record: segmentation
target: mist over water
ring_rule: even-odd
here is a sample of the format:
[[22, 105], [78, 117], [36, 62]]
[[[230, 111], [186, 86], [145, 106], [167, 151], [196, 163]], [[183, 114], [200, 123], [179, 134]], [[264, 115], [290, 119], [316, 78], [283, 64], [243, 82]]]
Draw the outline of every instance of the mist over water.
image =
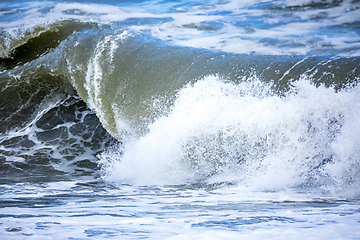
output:
[[252, 0], [244, 1], [154, 1], [54, 1], [5, 1], [0, 3], [0, 189], [0, 239], [85, 239], [89, 238], [138, 239], [275, 239], [359, 239], [360, 155], [360, 90], [358, 84], [360, 74], [359, 29], [360, 3], [356, 1], [281, 1]]

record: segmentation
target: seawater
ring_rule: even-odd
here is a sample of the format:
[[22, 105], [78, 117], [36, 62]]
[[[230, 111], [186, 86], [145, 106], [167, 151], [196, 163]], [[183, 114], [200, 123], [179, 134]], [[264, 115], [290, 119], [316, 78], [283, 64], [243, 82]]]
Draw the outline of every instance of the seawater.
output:
[[359, 1], [275, 1], [259, 0], [237, 1], [169, 1], [134, 1], [21, 1], [0, 3], [0, 233], [2, 239], [360, 239], [360, 90], [358, 84], [360, 76], [359, 26], [360, 6]]
[[97, 183], [88, 182], [84, 184], [72, 181], [68, 182], [64, 181], [44, 184], [21, 184], [2, 186], [2, 191], [6, 192], [6, 196], [2, 197], [3, 204], [2, 214], [3, 228], [2, 235], [3, 239], [84, 239], [88, 238], [103, 239], [111, 238], [120, 239], [231, 239], [247, 238], [252, 239], [300, 239], [304, 238], [311, 239], [358, 239], [358, 227], [359, 211], [357, 202], [344, 199], [317, 198], [313, 196], [295, 194], [290, 191], [266, 192], [259, 192], [239, 186], [226, 186], [216, 189], [200, 187], [165, 186], [139, 187], [124, 185], [116, 188]]

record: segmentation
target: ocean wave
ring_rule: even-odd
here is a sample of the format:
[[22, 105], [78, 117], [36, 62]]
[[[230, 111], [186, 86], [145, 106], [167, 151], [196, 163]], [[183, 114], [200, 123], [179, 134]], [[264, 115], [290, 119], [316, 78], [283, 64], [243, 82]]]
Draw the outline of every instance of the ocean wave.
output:
[[294, 87], [282, 96], [275, 94], [271, 86], [262, 82], [256, 77], [237, 84], [215, 77], [207, 77], [203, 80], [188, 85], [180, 91], [172, 108], [165, 116], [161, 117], [149, 126], [149, 133], [137, 139], [133, 139], [118, 149], [112, 149], [100, 155], [101, 162], [105, 179], [117, 183], [128, 183], [141, 185], [164, 184], [184, 184], [204, 181], [208, 184], [228, 182], [235, 183], [263, 190], [276, 190], [294, 187], [299, 189], [320, 189], [326, 191], [352, 188], [354, 192], [359, 180], [358, 176], [359, 152], [356, 147], [358, 140], [357, 133], [360, 129], [355, 125], [358, 120], [359, 87], [337, 92], [332, 88], [314, 86], [309, 80], [303, 78], [293, 83]]
[[[211, 38], [228, 25], [224, 11], [236, 3], [231, 1], [223, 5], [213, 3], [195, 11], [197, 5], [169, 5], [164, 12], [158, 13], [155, 7], [144, 13], [115, 5], [52, 3], [42, 7], [37, 3], [30, 3], [21, 11], [37, 21], [26, 23], [26, 17], [12, 8], [3, 11], [2, 17], [7, 20], [2, 24], [0, 89], [1, 93], [1, 151], [4, 168], [22, 171], [31, 166], [31, 155], [47, 155], [50, 160], [39, 160], [40, 165], [58, 169], [62, 166], [89, 166], [90, 172], [95, 169], [98, 154], [116, 139], [121, 142], [99, 156], [105, 179], [113, 182], [143, 184], [181, 184], [191, 182], [204, 182], [208, 183], [233, 182], [270, 189], [289, 187], [352, 186], [358, 183], [358, 153], [355, 146], [358, 137], [349, 130], [356, 129], [359, 70], [359, 56], [335, 50], [329, 55], [299, 55], [295, 47], [278, 54], [263, 55], [264, 51], [258, 46], [254, 54], [241, 54], [237, 51], [207, 45], [202, 37], [191, 38], [185, 34], [185, 41], [199, 41], [204, 45], [184, 44], [171, 34], [170, 40], [156, 33], [156, 28], [167, 34], [176, 28], [209, 34]], [[344, 9], [345, 4], [325, 5], [301, 1], [277, 10], [271, 3], [259, 1], [255, 5], [238, 7], [238, 13], [228, 13], [233, 17], [239, 17], [244, 9], [264, 13], [264, 8], [270, 11], [293, 11], [295, 16], [301, 7], [310, 8], [316, 12], [325, 11], [327, 16], [335, 9]], [[302, 22], [292, 19], [288, 25], [264, 26], [265, 32]], [[225, 45], [229, 46], [234, 36], [226, 36]], [[358, 12], [356, 4], [348, 12]], [[184, 20], [195, 14], [197, 18]], [[314, 52], [323, 52], [321, 47]], [[351, 44], [345, 48], [357, 47]], [[22, 17], [15, 20], [19, 13]]]

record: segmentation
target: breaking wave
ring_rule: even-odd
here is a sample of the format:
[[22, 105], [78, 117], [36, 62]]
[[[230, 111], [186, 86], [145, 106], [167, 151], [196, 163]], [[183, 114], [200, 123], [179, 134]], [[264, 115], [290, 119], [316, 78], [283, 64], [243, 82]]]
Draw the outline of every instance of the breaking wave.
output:
[[[359, 87], [360, 64], [356, 17], [359, 9], [357, 1], [326, 1], [299, 1], [295, 3], [255, 1], [248, 5], [230, 1], [221, 4], [216, 1], [208, 4], [172, 3], [150, 6], [142, 2], [148, 12], [140, 12], [130, 3], [108, 5], [71, 3], [31, 2], [17, 10], [17, 5], [1, 6], [0, 71], [0, 121], [0, 157], [3, 172], [15, 174], [28, 171], [30, 178], [38, 173], [65, 172], [71, 168], [71, 176], [86, 172], [97, 173], [99, 162], [104, 179], [111, 182], [141, 185], [156, 184], [240, 184], [267, 190], [288, 188], [339, 191], [343, 188], [356, 193], [359, 182]], [[329, 32], [343, 33], [338, 26], [347, 26], [346, 41]], [[243, 24], [243, 19], [253, 19], [248, 27]], [[313, 38], [313, 33], [320, 29], [327, 30]], [[305, 30], [297, 35], [291, 28]], [[268, 18], [267, 23], [260, 20], [265, 14]], [[303, 9], [308, 9], [305, 16]]]
[[276, 190], [294, 187], [302, 189], [320, 189], [324, 191], [337, 191], [344, 187], [356, 189], [359, 182], [359, 162], [360, 152], [357, 147], [360, 140], [359, 131], [359, 88], [343, 89], [337, 93], [333, 88], [314, 86], [309, 79], [303, 78], [294, 82], [290, 90], [281, 95], [275, 94], [272, 86], [261, 81], [256, 77], [246, 78], [242, 83], [236, 84], [215, 76], [209, 76], [193, 84], [189, 84], [178, 93], [176, 101], [168, 113], [149, 125], [149, 132], [140, 138], [131, 140], [119, 149], [113, 148], [99, 155], [105, 179], [109, 181], [142, 185], [161, 184], [184, 184], [198, 182], [203, 182], [207, 184], [234, 183], [266, 190]]

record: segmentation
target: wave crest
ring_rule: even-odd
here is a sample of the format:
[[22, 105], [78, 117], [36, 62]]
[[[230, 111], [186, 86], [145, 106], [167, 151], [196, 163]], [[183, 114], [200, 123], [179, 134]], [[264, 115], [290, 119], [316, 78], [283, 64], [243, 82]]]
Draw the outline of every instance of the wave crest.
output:
[[[316, 87], [307, 79], [303, 78], [294, 83], [294, 87], [283, 96], [275, 95], [270, 84], [263, 83], [256, 77], [238, 84], [227, 82], [211, 75], [181, 90], [173, 107], [167, 115], [160, 118], [150, 125], [148, 134], [125, 144], [124, 149], [112, 149], [100, 155], [105, 179], [112, 182], [143, 185], [160, 184], [181, 184], [202, 181], [209, 183], [232, 182], [253, 187], [270, 190], [292, 187], [322, 187], [329, 190], [331, 186], [340, 186], [358, 183], [359, 161], [359, 153], [354, 146], [359, 139], [354, 132], [359, 132], [357, 121], [360, 92], [357, 87], [350, 90], [344, 90], [336, 93], [333, 89], [322, 86]], [[352, 144], [348, 144], [349, 139], [353, 139]], [[351, 138], [346, 137], [351, 134]]]

